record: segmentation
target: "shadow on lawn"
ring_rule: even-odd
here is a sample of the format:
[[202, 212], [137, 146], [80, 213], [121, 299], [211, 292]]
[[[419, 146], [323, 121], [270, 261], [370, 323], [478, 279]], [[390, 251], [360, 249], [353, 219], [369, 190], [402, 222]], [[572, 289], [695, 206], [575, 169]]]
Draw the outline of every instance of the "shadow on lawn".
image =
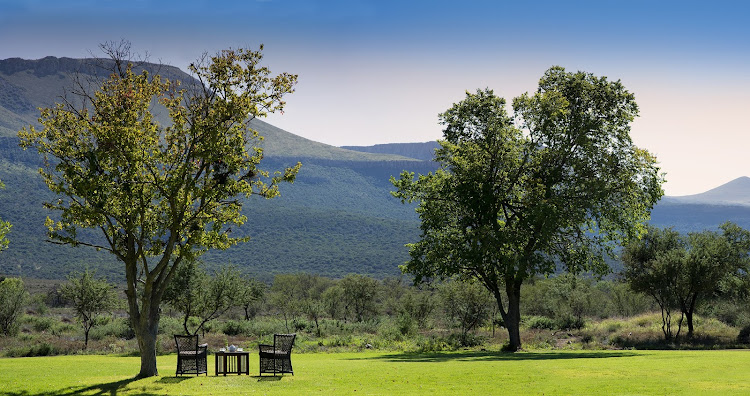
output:
[[[18, 396], [47, 395], [56, 396], [79, 395], [85, 394], [90, 395], [110, 395], [114, 396], [121, 392], [130, 383], [139, 380], [136, 378], [130, 378], [128, 379], [112, 382], [93, 385], [83, 388], [70, 388], [53, 391], [46, 391], [37, 394], [25, 391], [10, 393], [7, 395]], [[154, 393], [140, 393], [143, 395], [158, 395]]]
[[506, 352], [474, 351], [468, 351], [468, 352], [403, 353], [383, 355], [382, 356], [361, 358], [353, 358], [350, 360], [385, 360], [393, 362], [413, 362], [417, 363], [432, 362], [440, 362], [460, 360], [492, 361], [547, 360], [574, 359], [617, 358], [638, 356], [637, 354], [627, 351], [596, 351], [554, 352], [543, 353], [529, 352], [518, 352], [514, 353]]

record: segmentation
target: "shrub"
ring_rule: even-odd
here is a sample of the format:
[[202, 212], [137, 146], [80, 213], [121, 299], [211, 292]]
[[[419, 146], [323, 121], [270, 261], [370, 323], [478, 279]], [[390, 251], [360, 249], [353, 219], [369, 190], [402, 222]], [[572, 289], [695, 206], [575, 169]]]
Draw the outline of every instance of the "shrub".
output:
[[127, 318], [109, 317], [101, 317], [97, 323], [97, 327], [93, 328], [90, 335], [91, 339], [96, 340], [100, 340], [110, 336], [127, 340], [135, 338], [135, 334]]
[[7, 335], [15, 335], [18, 331], [19, 319], [21, 315], [24, 305], [28, 298], [28, 293], [25, 289], [23, 282], [20, 278], [5, 278], [0, 281], [0, 333]]
[[45, 332], [53, 328], [55, 321], [53, 318], [40, 316], [30, 315], [26, 315], [23, 319], [23, 323], [31, 327], [34, 331], [39, 332]]
[[585, 326], [585, 322], [583, 318], [569, 315], [558, 317], [555, 321], [555, 325], [558, 329], [565, 330], [577, 330], [581, 329]]
[[226, 335], [231, 336], [244, 335], [248, 335], [251, 333], [250, 329], [249, 322], [246, 321], [230, 320], [223, 324], [221, 332]]
[[743, 344], [750, 344], [750, 325], [745, 325], [740, 331], [737, 337], [737, 342]]
[[526, 324], [528, 328], [533, 329], [545, 329], [552, 330], [556, 328], [554, 320], [545, 316], [532, 316], [526, 319]]

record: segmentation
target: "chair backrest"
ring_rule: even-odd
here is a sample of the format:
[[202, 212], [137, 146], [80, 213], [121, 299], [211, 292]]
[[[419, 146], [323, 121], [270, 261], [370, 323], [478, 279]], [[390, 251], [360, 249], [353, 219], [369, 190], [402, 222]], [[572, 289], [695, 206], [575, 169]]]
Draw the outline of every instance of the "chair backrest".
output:
[[178, 353], [182, 351], [198, 351], [198, 334], [195, 335], [174, 335], [175, 341], [177, 347]]
[[292, 334], [274, 334], [274, 349], [277, 351], [282, 351], [286, 353], [290, 353], [295, 340], [296, 334], [294, 333]]

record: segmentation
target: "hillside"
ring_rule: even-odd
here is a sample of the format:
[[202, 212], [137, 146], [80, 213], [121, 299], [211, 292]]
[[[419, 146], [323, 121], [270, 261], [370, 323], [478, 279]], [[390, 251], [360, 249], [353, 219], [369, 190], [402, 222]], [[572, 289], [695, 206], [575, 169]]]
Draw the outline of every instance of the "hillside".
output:
[[434, 150], [439, 148], [439, 144], [435, 141], [419, 143], [401, 143], [379, 144], [371, 146], [342, 146], [342, 148], [361, 152], [385, 154], [391, 154], [427, 161], [433, 160], [434, 156]]
[[[230, 262], [259, 277], [269, 279], [274, 273], [303, 271], [338, 277], [355, 272], [381, 277], [399, 274], [397, 266], [408, 258], [404, 244], [416, 240], [418, 233], [418, 221], [412, 207], [406, 206], [390, 196], [388, 178], [406, 169], [419, 172], [434, 170], [434, 164], [397, 155], [362, 153], [311, 141], [258, 120], [253, 120], [251, 126], [266, 138], [260, 144], [266, 154], [260, 167], [272, 171], [301, 161], [303, 165], [295, 184], [280, 186], [282, 197], [272, 200], [249, 200], [243, 212], [249, 220], [237, 233], [251, 236], [251, 241], [223, 252], [213, 252], [203, 258], [210, 266]], [[41, 162], [36, 152], [20, 150], [16, 132], [24, 126], [35, 122], [39, 114], [35, 107], [50, 106], [73, 84], [72, 78], [77, 71], [94, 69], [84, 67], [91, 61], [50, 57], [34, 61], [10, 59], [0, 61], [0, 130], [0, 179], [6, 183], [6, 190], [0, 190], [0, 217], [13, 223], [9, 249], [0, 254], [0, 274], [19, 275], [41, 278], [63, 278], [73, 270], [90, 266], [115, 279], [121, 275], [119, 266], [110, 255], [89, 249], [60, 246], [45, 242], [43, 223], [48, 213], [41, 204], [54, 198], [37, 174]], [[145, 68], [166, 71], [171, 79], [190, 79], [188, 75], [175, 68], [145, 64]]]
[[750, 206], [750, 177], [740, 177], [722, 185], [702, 193], [691, 195], [669, 197], [668, 201], [676, 203], [708, 204], [715, 205], [719, 204], [730, 205], [743, 205]]

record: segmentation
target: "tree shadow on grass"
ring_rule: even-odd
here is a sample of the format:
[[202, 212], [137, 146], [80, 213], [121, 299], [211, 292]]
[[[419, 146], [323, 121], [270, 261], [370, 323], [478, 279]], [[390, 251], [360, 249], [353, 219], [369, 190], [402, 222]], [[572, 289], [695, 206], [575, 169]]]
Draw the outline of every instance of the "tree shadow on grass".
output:
[[259, 381], [257, 382], [275, 381], [279, 381], [284, 377], [282, 376], [254, 376], [251, 378], [255, 378]]
[[514, 353], [506, 352], [476, 351], [470, 351], [468, 352], [445, 352], [423, 353], [401, 353], [391, 354], [374, 357], [353, 358], [350, 360], [384, 360], [392, 362], [410, 362], [421, 363], [453, 361], [461, 360], [482, 361], [508, 361], [541, 360], [580, 359], [611, 358], [618, 358], [638, 356], [639, 355], [628, 351], [604, 351], [548, 352], [544, 353], [532, 352], [518, 352]]
[[[190, 379], [194, 378], [195, 377], [162, 377], [156, 382], [163, 384], [177, 384]], [[198, 378], [197, 375], [195, 378]]]
[[[140, 379], [137, 378], [129, 378], [127, 379], [113, 382], [97, 384], [81, 388], [70, 388], [58, 390], [52, 390], [39, 393], [33, 393], [26, 391], [7, 393], [8, 395], [17, 396], [33, 396], [40, 395], [61, 396], [84, 395], [106, 395], [115, 396], [119, 394], [131, 383]], [[153, 395], [158, 395], [155, 393], [141, 393], [139, 394], [148, 396]]]

